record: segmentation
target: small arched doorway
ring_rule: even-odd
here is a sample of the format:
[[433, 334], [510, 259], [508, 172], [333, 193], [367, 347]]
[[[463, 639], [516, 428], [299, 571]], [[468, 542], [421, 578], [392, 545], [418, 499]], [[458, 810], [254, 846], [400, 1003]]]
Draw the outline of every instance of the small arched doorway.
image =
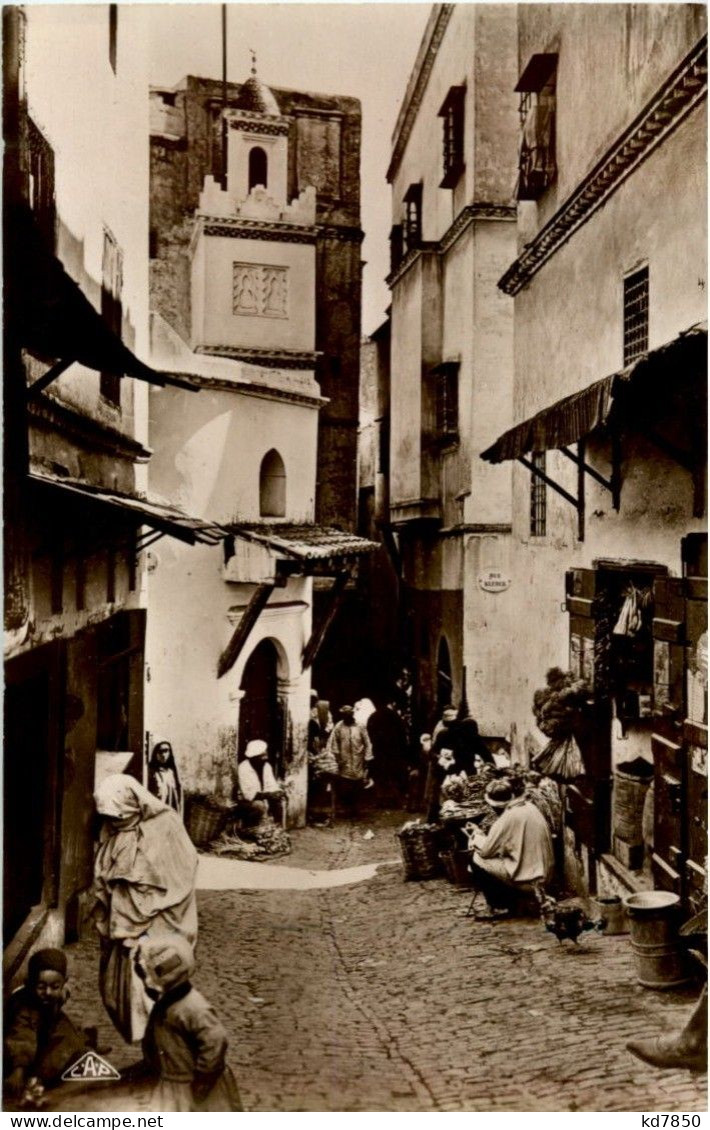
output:
[[446, 706], [452, 704], [453, 696], [453, 686], [450, 654], [447, 639], [443, 635], [440, 639], [437, 655], [436, 694], [438, 717]]
[[238, 757], [242, 756], [247, 743], [252, 740], [259, 739], [266, 741], [269, 749], [269, 758], [278, 775], [283, 772], [283, 737], [284, 729], [283, 710], [278, 693], [278, 675], [279, 655], [273, 640], [265, 639], [258, 644], [245, 664], [240, 687], [242, 694], [239, 716]]
[[254, 187], [259, 186], [267, 187], [268, 167], [268, 162], [265, 150], [259, 146], [254, 146], [249, 153], [249, 167], [248, 171], [249, 183], [249, 193]]

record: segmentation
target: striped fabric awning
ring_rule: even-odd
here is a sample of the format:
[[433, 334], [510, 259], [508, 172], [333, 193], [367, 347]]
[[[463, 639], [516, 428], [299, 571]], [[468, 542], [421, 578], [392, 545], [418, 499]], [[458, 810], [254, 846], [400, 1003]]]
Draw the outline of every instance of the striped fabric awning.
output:
[[480, 457], [492, 464], [514, 459], [529, 453], [560, 449], [578, 441], [609, 422], [641, 425], [666, 413], [668, 402], [683, 390], [683, 400], [693, 413], [705, 411], [701, 402], [704, 395], [707, 366], [707, 324], [701, 323], [691, 327], [672, 341], [648, 353], [625, 369], [596, 381], [587, 387], [558, 401], [503, 433]]

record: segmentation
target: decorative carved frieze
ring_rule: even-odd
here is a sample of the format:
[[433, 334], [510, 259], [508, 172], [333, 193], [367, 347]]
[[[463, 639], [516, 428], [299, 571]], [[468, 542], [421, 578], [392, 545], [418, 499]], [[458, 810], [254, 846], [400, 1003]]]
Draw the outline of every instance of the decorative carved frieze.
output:
[[525, 249], [500, 280], [498, 286], [507, 294], [516, 295], [542, 266], [591, 216], [639, 166], [707, 94], [707, 38], [703, 37], [679, 67], [659, 89], [645, 108], [610, 148]]
[[233, 266], [233, 314], [245, 316], [273, 318], [288, 318], [288, 268], [283, 266], [266, 265], [235, 262]]
[[296, 227], [290, 224], [262, 221], [250, 221], [239, 218], [233, 220], [226, 217], [218, 220], [204, 219], [203, 232], [205, 236], [219, 236], [240, 239], [262, 240], [276, 242], [310, 244], [315, 243], [317, 234], [315, 226]]
[[242, 130], [247, 126], [249, 133], [258, 134], [264, 136], [279, 136], [288, 135], [289, 129], [289, 125], [287, 121], [265, 121], [257, 117], [253, 117], [245, 112], [238, 119], [230, 118], [229, 124], [231, 129]]

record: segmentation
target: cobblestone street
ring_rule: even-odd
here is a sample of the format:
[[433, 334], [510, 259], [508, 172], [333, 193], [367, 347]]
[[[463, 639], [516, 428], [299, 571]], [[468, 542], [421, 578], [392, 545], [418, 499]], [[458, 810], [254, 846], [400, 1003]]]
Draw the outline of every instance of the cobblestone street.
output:
[[[402, 816], [382, 813], [369, 822], [296, 832], [288, 867], [331, 870], [382, 861], [375, 877], [346, 886], [304, 890], [201, 890], [199, 897], [201, 924], [197, 985], [218, 1007], [230, 1034], [230, 1060], [238, 1078], [247, 1111], [700, 1111], [706, 1108], [705, 1077], [648, 1069], [625, 1051], [625, 1040], [680, 1026], [697, 991], [657, 994], [636, 986], [628, 937], [586, 936], [578, 948], [558, 941], [531, 919], [482, 924], [464, 916], [470, 897], [443, 880], [404, 884], [394, 832]], [[113, 1046], [107, 1058], [121, 1069], [137, 1058], [136, 1049], [126, 1048], [106, 1020], [96, 993], [96, 950], [91, 942], [69, 948], [74, 970], [71, 1014], [86, 1023], [99, 1023], [101, 1043]], [[139, 1087], [117, 1092], [94, 1087], [81, 1096], [65, 1094], [54, 1101], [62, 1109], [141, 1109], [149, 1100]], [[376, 838], [362, 839], [369, 826]]]

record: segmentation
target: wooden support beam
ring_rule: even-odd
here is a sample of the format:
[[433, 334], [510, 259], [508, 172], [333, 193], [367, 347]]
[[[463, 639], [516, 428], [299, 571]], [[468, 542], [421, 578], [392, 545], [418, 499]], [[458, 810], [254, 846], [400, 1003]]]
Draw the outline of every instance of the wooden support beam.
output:
[[276, 582], [267, 582], [257, 586], [227, 646], [220, 657], [217, 670], [217, 677], [220, 678], [230, 670], [238, 658], [260, 614], [276, 586]]
[[572, 505], [577, 509], [578, 507], [578, 500], [553, 480], [544, 472], [524, 457], [519, 455], [518, 459], [521, 464], [534, 475], [543, 481]]
[[577, 504], [578, 526], [578, 541], [584, 541], [585, 535], [585, 471], [586, 467], [585, 458], [585, 441], [582, 436], [578, 441], [577, 450], [577, 458], [576, 460], [578, 469], [577, 484]]
[[[607, 479], [582, 459], [581, 464], [579, 454], [572, 451], [565, 447], [559, 449], [564, 455], [578, 466], [583, 467], [585, 473], [589, 475], [602, 486], [609, 491], [613, 491], [612, 481]], [[584, 448], [584, 440], [580, 440], [577, 448]]]
[[151, 529], [149, 534], [144, 535], [144, 536], [136, 541], [135, 548], [136, 552], [139, 553], [143, 551], [165, 536], [166, 536], [165, 531]]
[[338, 573], [331, 589], [329, 602], [324, 616], [320, 624], [313, 628], [312, 634], [303, 651], [302, 658], [302, 667], [304, 671], [310, 667], [316, 658], [328, 631], [344, 599], [346, 585], [351, 576], [350, 569]]
[[40, 378], [36, 380], [28, 387], [27, 392], [28, 397], [33, 397], [37, 395], [56, 379], [68, 368], [73, 364], [73, 359], [61, 360], [47, 370]]

